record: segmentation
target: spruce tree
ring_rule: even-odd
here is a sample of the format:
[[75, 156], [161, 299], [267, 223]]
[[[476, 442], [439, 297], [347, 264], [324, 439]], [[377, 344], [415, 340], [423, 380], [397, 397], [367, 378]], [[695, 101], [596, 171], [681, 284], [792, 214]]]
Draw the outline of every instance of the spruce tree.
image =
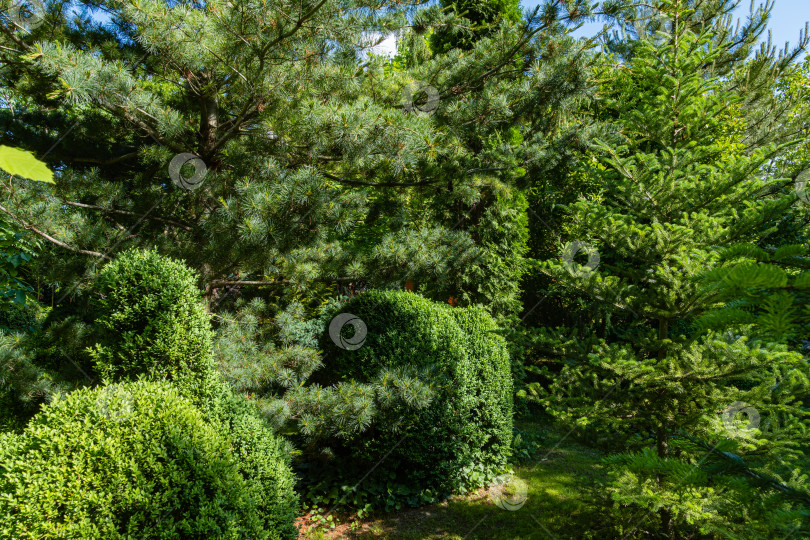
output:
[[[731, 36], [716, 29], [729, 21], [704, 20], [706, 1], [660, 0], [651, 3], [655, 32], [640, 33], [627, 57], [607, 70], [593, 109], [604, 114], [614, 132], [595, 144], [594, 161], [581, 167], [598, 180], [601, 189], [592, 197], [583, 197], [568, 207], [567, 242], [559, 259], [542, 263], [549, 277], [589, 298], [605, 324], [585, 326], [579, 334], [563, 328], [547, 332], [548, 346], [563, 359], [543, 402], [554, 415], [606, 437], [620, 453], [610, 458], [614, 479], [607, 489], [615, 501], [635, 509], [618, 528], [625, 537], [644, 530], [652, 512], [658, 516], [662, 533], [670, 538], [697, 533], [757, 537], [789, 533], [800, 526], [810, 498], [798, 466], [807, 447], [808, 415], [799, 397], [807, 394], [810, 368], [802, 357], [770, 342], [749, 342], [748, 337], [707, 331], [695, 321], [713, 310], [724, 300], [701, 280], [707, 272], [731, 272], [733, 263], [722, 256], [722, 247], [761, 240], [795, 201], [795, 197], [772, 197], [769, 188], [782, 181], [759, 173], [781, 148], [751, 124], [763, 111], [734, 113], [753, 99], [745, 82], [757, 77], [757, 92], [772, 96], [778, 74], [790, 64], [790, 55], [775, 56], [766, 50], [752, 61], [734, 57]], [[747, 426], [738, 418], [741, 411], [749, 416]], [[742, 122], [743, 129], [736, 129], [731, 120]]]

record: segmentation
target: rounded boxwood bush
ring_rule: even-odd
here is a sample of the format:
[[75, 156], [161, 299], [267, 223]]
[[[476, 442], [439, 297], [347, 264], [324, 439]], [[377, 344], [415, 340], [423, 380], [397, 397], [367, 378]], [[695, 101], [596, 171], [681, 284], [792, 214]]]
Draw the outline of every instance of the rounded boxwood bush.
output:
[[99, 370], [107, 383], [134, 379], [157, 380], [168, 379], [200, 410], [207, 421], [212, 422], [231, 443], [250, 496], [259, 513], [267, 517], [270, 528], [278, 531], [282, 538], [297, 538], [297, 531], [293, 524], [298, 507], [298, 499], [293, 490], [294, 480], [290, 467], [291, 448], [285, 440], [277, 437], [248, 401], [233, 394], [217, 369], [211, 354], [212, 338], [209, 316], [206, 312], [195, 284], [193, 271], [182, 263], [149, 251], [128, 251], [104, 268], [96, 281], [96, 307], [100, 313], [97, 322], [99, 341], [93, 352]]
[[160, 255], [155, 251], [133, 249], [125, 252], [102, 269], [96, 279], [92, 305], [96, 314], [95, 325], [96, 343], [91, 352], [97, 370], [105, 382], [130, 380], [143, 376], [153, 379], [169, 379], [195, 396], [203, 396], [210, 392], [215, 365], [211, 355], [213, 333], [210, 327], [210, 319], [201, 300], [201, 291], [196, 287], [193, 271], [183, 263]]
[[[0, 450], [0, 537], [21, 539], [38, 538], [116, 539], [131, 538], [236, 538], [292, 539], [290, 512], [257, 499], [256, 494], [240, 472], [240, 463], [233, 451], [241, 444], [223, 436], [217, 426], [206, 421], [201, 413], [168, 382], [138, 382], [93, 389], [83, 389], [64, 396], [43, 409], [20, 436], [4, 436]], [[266, 459], [271, 459], [277, 448], [267, 447]], [[274, 507], [278, 514], [264, 514], [265, 509]]]
[[[357, 316], [366, 326], [365, 340], [356, 348], [362, 336], [353, 335], [351, 323], [343, 327], [343, 346], [338, 346], [327, 331], [320, 342], [324, 353], [324, 366], [313, 379], [321, 384], [332, 384], [347, 380], [370, 383], [380, 371], [404, 367], [433, 374], [436, 390], [429, 406], [421, 409], [381, 408], [370, 427], [355, 437], [335, 444], [337, 454], [361, 470], [377, 466], [373, 475], [420, 493], [423, 501], [425, 492], [440, 498], [459, 488], [481, 484], [504, 467], [509, 456], [512, 431], [513, 388], [509, 358], [504, 338], [496, 333], [497, 327], [491, 316], [480, 307], [458, 308], [432, 302], [412, 292], [373, 291], [346, 302], [339, 312]], [[400, 426], [399, 432], [392, 432], [390, 426]]]
[[231, 443], [234, 454], [239, 461], [239, 470], [246, 483], [249, 494], [258, 511], [265, 519], [265, 526], [279, 533], [279, 538], [294, 540], [298, 538], [298, 530], [294, 524], [300, 507], [299, 498], [294, 489], [296, 480], [291, 468], [292, 445], [282, 437], [276, 435], [264, 419], [257, 415], [255, 406], [246, 399], [227, 390], [210, 408], [209, 416], [220, 423], [222, 429]]

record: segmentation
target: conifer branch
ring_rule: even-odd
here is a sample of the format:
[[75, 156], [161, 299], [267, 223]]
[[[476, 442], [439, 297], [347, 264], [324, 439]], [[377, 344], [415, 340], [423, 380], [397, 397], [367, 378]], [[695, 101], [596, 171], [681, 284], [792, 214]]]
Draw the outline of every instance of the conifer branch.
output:
[[113, 165], [134, 157], [137, 157], [138, 153], [137, 151], [135, 152], [128, 153], [118, 157], [107, 160], [99, 160], [92, 158], [87, 158], [77, 157], [73, 158], [73, 161], [84, 163], [89, 163], [102, 166]]
[[[291, 280], [246, 280], [242, 281], [238, 280], [231, 280], [219, 279], [210, 281], [206, 287], [206, 290], [211, 290], [218, 287], [229, 286], [257, 286], [280, 285], [293, 284], [298, 282]], [[358, 278], [352, 277], [339, 277], [335, 278], [318, 278], [311, 280], [314, 281], [330, 282], [337, 281], [349, 281], [358, 280]]]
[[738, 456], [731, 455], [718, 449], [716, 445], [712, 445], [698, 438], [692, 436], [680, 429], [678, 434], [712, 454], [742, 470], [747, 475], [751, 477], [760, 483], [764, 484], [784, 494], [801, 500], [806, 504], [810, 504], [810, 494], [793, 488], [764, 473], [755, 471], [746, 465], [744, 460]]
[[265, 52], [287, 38], [295, 34], [307, 21], [313, 17], [318, 10], [325, 4], [327, 0], [321, 0], [321, 2], [304, 15], [300, 17], [292, 29], [285, 33], [280, 34], [277, 38], [267, 44], [262, 52]]
[[123, 210], [73, 202], [67, 201], [62, 202], [66, 205], [95, 210], [105, 213], [113, 213], [123, 215], [127, 215], [166, 223], [180, 227], [186, 230], [192, 230], [192, 227], [188, 225], [172, 219], [153, 216], [146, 214], [139, 214], [134, 212]]
[[0, 210], [16, 221], [25, 229], [31, 231], [57, 246], [75, 253], [102, 258], [109, 261], [112, 260], [110, 257], [98, 252], [75, 248], [59, 240], [36, 228], [36, 227], [10, 212], [4, 207], [0, 205]]
[[418, 182], [370, 182], [343, 178], [326, 172], [321, 170], [320, 173], [324, 176], [332, 180], [351, 185], [361, 185], [375, 187], [403, 187], [420, 186], [436, 184], [442, 181], [441, 179], [431, 179]]

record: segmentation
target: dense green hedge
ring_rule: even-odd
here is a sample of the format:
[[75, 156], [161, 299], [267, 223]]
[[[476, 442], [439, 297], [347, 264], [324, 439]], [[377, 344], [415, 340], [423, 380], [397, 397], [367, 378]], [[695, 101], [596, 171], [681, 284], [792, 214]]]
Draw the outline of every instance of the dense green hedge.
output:
[[170, 379], [196, 396], [202, 396], [212, 391], [210, 375], [215, 369], [211, 354], [213, 333], [210, 327], [210, 319], [201, 300], [201, 293], [195, 284], [194, 273], [183, 263], [147, 250], [131, 250], [122, 254], [102, 269], [95, 283], [93, 305], [97, 317], [95, 321], [96, 344], [92, 352], [96, 368], [105, 382], [133, 379], [145, 375], [152, 379]]
[[[280, 449], [266, 445], [261, 456], [236, 456], [244, 451], [244, 442], [224, 436], [216, 424], [208, 423], [200, 412], [169, 383], [140, 381], [96, 389], [80, 389], [50, 404], [33, 419], [21, 436], [4, 436], [0, 448], [0, 537], [17, 539], [42, 538], [122, 539], [127, 538], [235, 538], [293, 539], [290, 517], [295, 512], [276, 501], [262, 500], [240, 472], [240, 457], [248, 463], [267, 462]], [[289, 476], [276, 485], [272, 474], [285, 474], [283, 460], [277, 460], [279, 468], [264, 477], [267, 493], [278, 487], [279, 499], [288, 491]]]
[[[338, 348], [326, 332], [321, 342], [324, 353], [324, 366], [317, 374], [316, 380], [322, 384], [333, 384], [343, 380], [372, 381], [382, 369], [402, 367], [427, 373], [436, 387], [432, 403], [427, 407], [417, 411], [399, 407], [381, 409], [370, 428], [352, 439], [335, 444], [335, 452], [346, 465], [367, 471], [390, 451], [388, 456], [375, 470], [372, 476], [388, 479], [417, 491], [430, 492], [441, 497], [456, 489], [478, 483], [504, 466], [509, 455], [512, 432], [512, 384], [509, 359], [504, 339], [496, 333], [497, 328], [492, 318], [481, 308], [455, 308], [433, 302], [413, 293], [384, 291], [373, 291], [350, 300], [340, 311], [357, 315], [367, 326], [367, 338], [358, 350]], [[488, 473], [471, 480], [472, 469]], [[350, 325], [345, 325], [346, 337], [351, 337]], [[391, 431], [396, 424], [401, 431]]]

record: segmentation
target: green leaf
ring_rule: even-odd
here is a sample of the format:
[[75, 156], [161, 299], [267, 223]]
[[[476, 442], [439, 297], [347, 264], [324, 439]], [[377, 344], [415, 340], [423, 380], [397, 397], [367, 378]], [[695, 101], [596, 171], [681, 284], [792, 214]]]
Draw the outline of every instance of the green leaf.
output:
[[0, 168], [12, 175], [16, 175], [34, 180], [54, 184], [53, 173], [42, 161], [35, 158], [32, 153], [16, 148], [0, 145]]

